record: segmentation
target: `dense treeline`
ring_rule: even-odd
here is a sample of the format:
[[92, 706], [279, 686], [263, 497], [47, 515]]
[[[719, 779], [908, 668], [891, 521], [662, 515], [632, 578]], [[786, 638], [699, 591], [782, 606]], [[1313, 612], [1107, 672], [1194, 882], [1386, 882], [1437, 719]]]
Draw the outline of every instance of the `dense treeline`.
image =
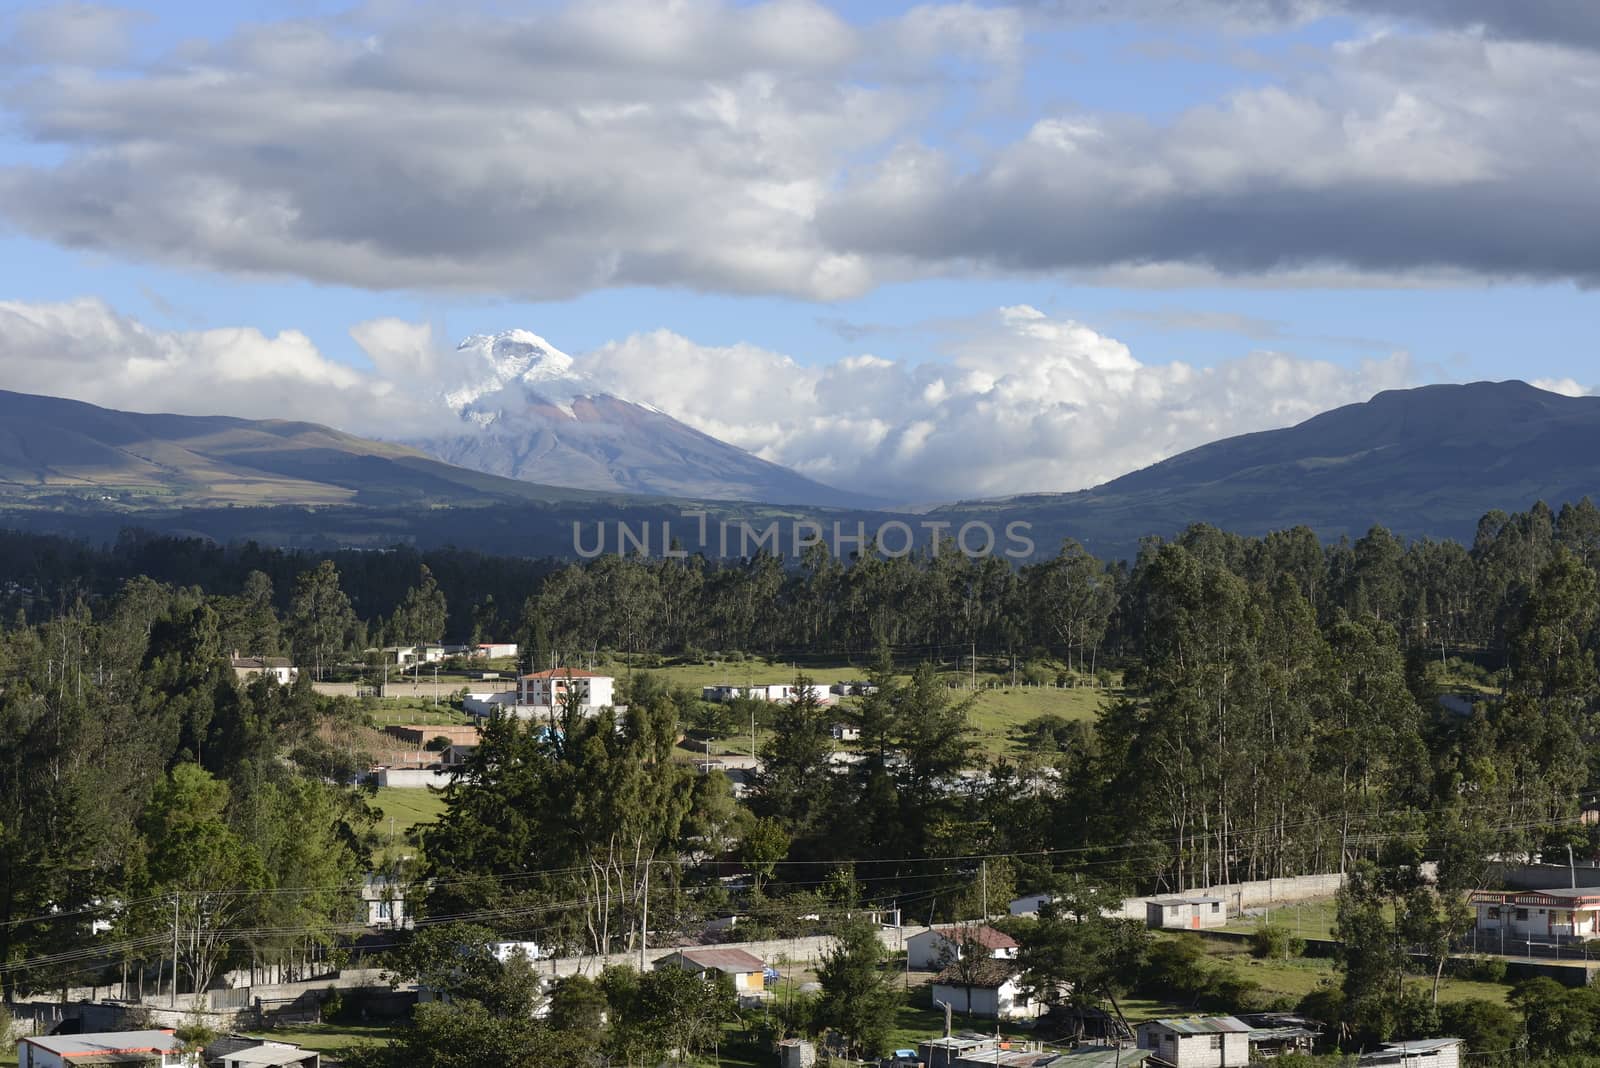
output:
[[[292, 965], [338, 942], [355, 882], [373, 863], [372, 813], [349, 782], [360, 761], [327, 742], [329, 729], [361, 719], [358, 706], [314, 694], [311, 677], [357, 660], [368, 642], [515, 637], [538, 666], [620, 654], [642, 669], [651, 657], [740, 652], [856, 662], [877, 688], [852, 706], [711, 707], [641, 671], [626, 673], [617, 711], [590, 718], [559, 708], [544, 723], [496, 720], [446, 796], [447, 815], [424, 834], [419, 906], [435, 922], [460, 919], [553, 948], [615, 953], [734, 912], [747, 936], [796, 934], [869, 907], [899, 908], [918, 920], [989, 914], [1017, 891], [1079, 887], [1146, 890], [1354, 868], [1402, 839], [1465, 887], [1490, 853], [1570, 845], [1594, 852], [1575, 816], [1595, 780], [1600, 511], [1588, 504], [1485, 516], [1474, 543], [1400, 542], [1384, 530], [1326, 547], [1304, 528], [1252, 540], [1201, 526], [1144, 546], [1133, 562], [1100, 562], [1074, 544], [1024, 569], [955, 554], [835, 560], [815, 550], [791, 570], [767, 556], [718, 567], [700, 559], [599, 559], [581, 566], [396, 550], [319, 556], [131, 536], [103, 551], [23, 535], [0, 538], [0, 586], [12, 621], [0, 638], [0, 969], [8, 991], [81, 977], [88, 955], [115, 946], [136, 981], [171, 966], [171, 927], [179, 927], [183, 984], [201, 986], [226, 963]], [[1109, 696], [1093, 722], [1043, 717], [1018, 729], [1013, 754], [992, 762], [973, 745], [962, 679], [972, 653], [989, 666], [1016, 663], [1051, 681], [1099, 674]], [[698, 774], [682, 758], [683, 731], [732, 732], [754, 711], [768, 727], [761, 769], [739, 800], [722, 774]], [[292, 655], [304, 670], [295, 687], [239, 682], [225, 660], [230, 650]], [[843, 717], [861, 731], [849, 760], [838, 760], [830, 727]], [[1465, 711], [1446, 711], [1436, 699], [1443, 687], [1469, 694]], [[97, 933], [91, 920], [111, 914], [116, 929]]]

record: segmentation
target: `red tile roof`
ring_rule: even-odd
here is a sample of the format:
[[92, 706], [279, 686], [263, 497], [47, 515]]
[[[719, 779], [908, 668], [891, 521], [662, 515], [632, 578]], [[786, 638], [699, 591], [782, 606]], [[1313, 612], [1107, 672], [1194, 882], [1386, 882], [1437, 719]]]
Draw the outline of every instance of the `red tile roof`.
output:
[[745, 973], [762, 971], [765, 963], [759, 958], [743, 950], [710, 948], [681, 950], [677, 954], [699, 967], [732, 973]]
[[963, 927], [959, 926], [934, 928], [935, 933], [954, 943], [974, 942], [990, 950], [1018, 948], [1018, 943], [1008, 935], [990, 926]]
[[953, 963], [946, 967], [934, 978], [933, 982], [940, 985], [967, 986], [983, 988], [1000, 988], [1016, 974], [1016, 968], [1013, 962], [983, 958], [969, 964]]

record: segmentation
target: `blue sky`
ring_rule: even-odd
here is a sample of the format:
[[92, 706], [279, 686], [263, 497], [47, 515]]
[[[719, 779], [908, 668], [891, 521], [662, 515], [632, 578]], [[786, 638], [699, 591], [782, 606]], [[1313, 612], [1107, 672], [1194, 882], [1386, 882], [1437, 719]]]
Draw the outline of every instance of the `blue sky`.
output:
[[[309, 383], [336, 383], [349, 410], [450, 386], [452, 344], [467, 334], [526, 327], [571, 353], [603, 384], [776, 460], [847, 483], [864, 477], [823, 446], [825, 397], [865, 353], [893, 363], [896, 387], [845, 420], [912, 484], [930, 485], [950, 454], [907, 446], [987, 405], [992, 422], [1038, 424], [1020, 448], [1059, 450], [1038, 488], [1069, 488], [1225, 432], [1273, 425], [1398, 384], [1521, 377], [1575, 390], [1592, 387], [1596, 213], [1582, 152], [1592, 128], [1583, 80], [1600, 40], [1600, 22], [1555, 1], [1255, 0], [827, 5], [801, 0], [444, 5], [250, 1], [242, 4], [4, 5], [0, 28], [0, 254], [0, 385], [183, 410], [210, 406], [247, 415]], [[813, 406], [781, 416], [752, 401], [743, 423], [680, 393], [679, 360], [721, 367], [734, 394], [781, 397], [763, 378], [799, 366]], [[1015, 463], [974, 464], [960, 490], [1023, 489]], [[1265, 401], [1252, 406], [1235, 384], [1271, 366]], [[340, 422], [340, 406], [311, 400], [304, 414]], [[1110, 449], [1110, 434], [1149, 438], [1143, 450]], [[79, 374], [50, 371], [68, 352], [86, 363]]]

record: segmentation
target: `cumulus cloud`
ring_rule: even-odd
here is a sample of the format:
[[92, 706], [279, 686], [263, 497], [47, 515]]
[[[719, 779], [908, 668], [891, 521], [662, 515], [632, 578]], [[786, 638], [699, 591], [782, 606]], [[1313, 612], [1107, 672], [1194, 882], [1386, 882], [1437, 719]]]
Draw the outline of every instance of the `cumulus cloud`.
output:
[[1425, 37], [1381, 35], [1339, 46], [1329, 67], [1296, 83], [1239, 91], [1220, 104], [1192, 108], [1167, 122], [1090, 112], [1042, 117], [1021, 138], [972, 168], [939, 149], [910, 143], [868, 168], [823, 207], [818, 224], [832, 246], [874, 259], [1008, 270], [1097, 272], [1112, 266], [1155, 273], [1158, 285], [1172, 267], [1245, 277], [1332, 267], [1389, 276], [1413, 271], [1482, 276], [1600, 279], [1600, 194], [1584, 174], [1600, 122], [1591, 92], [1593, 54], [1554, 46], [1498, 41], [1463, 33]]
[[85, 3], [60, 3], [19, 12], [12, 21], [9, 35], [0, 38], [0, 58], [17, 65], [56, 63], [76, 65], [111, 64], [126, 58], [131, 31], [145, 18], [138, 13], [121, 8]]
[[[881, 281], [968, 272], [1053, 272], [1100, 284], [1194, 286], [1236, 279], [1301, 286], [1495, 278], [1600, 280], [1600, 195], [1586, 165], [1600, 147], [1591, 44], [1600, 44], [1600, 6], [1556, 0], [1201, 0], [1060, 0], [1065, 16], [1175, 20], [1199, 10], [1250, 26], [1336, 13], [1363, 15], [1361, 37], [1297, 55], [1297, 70], [1163, 119], [1053, 107], [1013, 137], [1010, 113], [948, 129], [973, 81], [1020, 84], [1030, 61], [1027, 19], [1014, 8], [929, 2], [877, 23], [856, 25], [818, 1], [595, 0], [508, 19], [465, 9], [264, 23], [139, 64], [19, 66], [3, 101], [21, 132], [51, 150], [0, 170], [0, 219], [43, 239], [125, 257], [379, 289], [441, 290], [552, 299], [606, 286], [659, 286], [828, 300], [860, 294]], [[113, 57], [120, 26], [97, 7], [60, 8], [29, 32], [58, 57]], [[1388, 32], [1394, 19], [1428, 31]]]
[[1600, 9], [1582, 0], [1032, 0], [1027, 5], [1031, 10], [1066, 20], [1128, 21], [1219, 26], [1242, 32], [1279, 28], [1333, 15], [1478, 31], [1506, 39], [1600, 45]]
[[353, 367], [325, 357], [305, 334], [290, 329], [271, 336], [249, 327], [180, 331], [155, 330], [93, 298], [59, 303], [0, 302], [0, 389], [67, 397], [121, 410], [233, 415], [250, 418], [293, 418], [371, 432], [385, 425], [439, 418], [436, 400], [404, 375], [406, 335], [381, 323], [358, 326], [354, 331], [387, 374]]
[[[1415, 369], [1403, 354], [1346, 367], [1267, 350], [1211, 366], [1141, 363], [1124, 344], [1085, 325], [1017, 305], [966, 323], [951, 333], [944, 358], [912, 364], [863, 353], [814, 367], [756, 345], [706, 346], [667, 330], [632, 335], [576, 358], [573, 371], [618, 396], [652, 405], [700, 430], [831, 484], [910, 502], [1087, 487], [1218, 437], [1291, 424], [1322, 410], [1415, 381]], [[113, 408], [265, 418], [291, 416], [373, 436], [413, 440], [441, 433], [474, 433], [443, 400], [474, 371], [426, 325], [385, 318], [355, 325], [350, 333], [371, 361], [360, 368], [329, 359], [296, 330], [269, 336], [250, 328], [173, 331], [153, 329], [92, 299], [54, 304], [0, 303], [0, 388], [65, 396]]]
[[1403, 353], [1349, 367], [1262, 350], [1203, 369], [1186, 363], [1143, 364], [1125, 345], [1080, 323], [1054, 318], [1020, 305], [971, 324], [951, 341], [949, 359], [911, 365], [863, 354], [820, 366], [802, 366], [787, 356], [754, 346], [706, 347], [665, 329], [604, 345], [581, 359], [583, 368], [624, 396], [646, 399], [697, 428], [833, 485], [891, 496], [932, 499], [1085, 488], [1219, 437], [1288, 425], [1340, 404], [1364, 400], [1379, 390], [1414, 384], [1417, 370]]
[[[653, 285], [835, 297], [860, 292], [869, 282], [867, 264], [820, 245], [810, 221], [843, 156], [875, 146], [902, 127], [913, 105], [909, 93], [891, 85], [866, 85], [845, 74], [876, 40], [813, 0], [775, 0], [748, 6], [712, 0], [601, 0], [516, 19], [493, 19], [465, 10], [410, 16], [352, 34], [349, 19], [252, 25], [216, 45], [194, 45], [130, 73], [51, 68], [13, 82], [7, 100], [28, 137], [64, 148], [62, 162], [0, 169], [0, 204], [12, 225], [72, 247], [260, 275], [290, 275], [369, 288], [453, 289], [550, 298], [610, 285]], [[1005, 37], [974, 16], [964, 24], [929, 27], [924, 34], [950, 48], [1005, 52]]]

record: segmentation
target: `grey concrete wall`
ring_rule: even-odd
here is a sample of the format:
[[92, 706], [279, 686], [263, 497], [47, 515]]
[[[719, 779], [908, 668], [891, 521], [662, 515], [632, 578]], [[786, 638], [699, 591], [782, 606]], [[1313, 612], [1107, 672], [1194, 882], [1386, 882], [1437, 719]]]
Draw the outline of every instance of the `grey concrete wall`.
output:
[[[1223, 898], [1230, 916], [1239, 914], [1243, 909], [1271, 904], [1289, 903], [1331, 897], [1342, 887], [1345, 877], [1341, 872], [1287, 878], [1223, 884], [1183, 891], [1181, 896], [1205, 896]], [[1124, 899], [1119, 916], [1129, 919], [1144, 920], [1146, 916], [1145, 904], [1153, 897], [1172, 896], [1164, 894]]]

